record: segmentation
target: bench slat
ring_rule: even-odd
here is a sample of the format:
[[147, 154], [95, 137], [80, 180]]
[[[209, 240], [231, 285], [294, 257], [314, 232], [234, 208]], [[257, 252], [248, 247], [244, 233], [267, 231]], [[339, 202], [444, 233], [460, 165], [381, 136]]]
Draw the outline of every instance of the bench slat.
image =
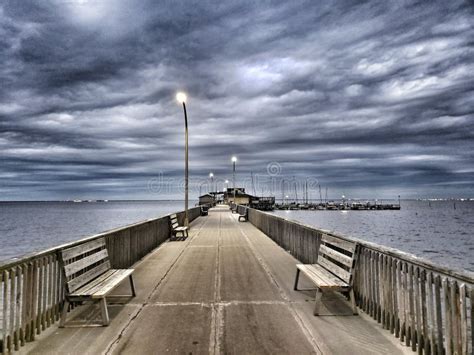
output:
[[62, 250], [62, 259], [63, 261], [67, 261], [71, 259], [86, 253], [90, 251], [104, 247], [105, 247], [105, 239], [103, 238], [99, 238], [99, 239], [84, 243], [77, 246]]
[[319, 287], [326, 287], [339, 286], [342, 282], [341, 280], [326, 272], [324, 273], [318, 273], [316, 269], [317, 265], [300, 265], [302, 266], [297, 266], [306, 276], [310, 278], [312, 282], [316, 284]]
[[319, 249], [319, 254], [322, 255], [320, 254], [326, 255], [333, 259], [350, 268], [352, 267], [352, 265], [353, 259], [350, 257], [326, 246], [325, 245], [321, 245]]
[[105, 280], [111, 277], [116, 273], [117, 269], [110, 269], [100, 276], [84, 286], [76, 290], [72, 295], [73, 296], [89, 296], [93, 293], [92, 291]]
[[64, 266], [65, 273], [67, 277], [79, 271], [84, 269], [89, 266], [104, 259], [108, 258], [108, 254], [107, 249], [103, 249], [98, 252], [72, 263]]
[[301, 270], [306, 276], [310, 278], [312, 282], [316, 284], [319, 288], [332, 290], [348, 288], [350, 286], [340, 279], [336, 277], [328, 271], [319, 265], [315, 264], [311, 265], [298, 264], [297, 268]]
[[352, 253], [354, 253], [356, 245], [354, 242], [347, 241], [342, 239], [325, 234], [322, 234], [322, 242], [329, 244], [331, 244], [340, 248], [348, 251]]
[[119, 271], [115, 273], [112, 277], [108, 279], [100, 285], [102, 287], [97, 286], [97, 287], [94, 291], [92, 298], [101, 298], [108, 294], [109, 292], [125, 279], [130, 275], [132, 274], [134, 270], [132, 269], [124, 269], [120, 270], [116, 270]]
[[84, 285], [93, 280], [110, 269], [111, 269], [110, 261], [105, 261], [107, 262], [102, 263], [90, 270], [85, 273], [78, 276], [67, 282], [68, 292], [72, 293]]
[[315, 277], [319, 278], [321, 287], [331, 288], [346, 287], [349, 285], [339, 278], [335, 276], [330, 272], [320, 265], [316, 264], [314, 266], [309, 269], [309, 270]]
[[342, 268], [326, 259], [324, 257], [320, 256], [321, 257], [318, 257], [317, 263], [325, 268], [340, 278], [344, 281], [348, 283], [350, 282], [351, 274], [351, 273]]

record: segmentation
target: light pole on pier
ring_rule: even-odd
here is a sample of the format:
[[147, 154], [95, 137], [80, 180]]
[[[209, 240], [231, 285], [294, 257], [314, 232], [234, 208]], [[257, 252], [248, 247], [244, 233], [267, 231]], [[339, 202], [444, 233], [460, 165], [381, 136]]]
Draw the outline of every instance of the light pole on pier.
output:
[[208, 183], [205, 181], [203, 182], [201, 182], [199, 186], [199, 197], [202, 196], [202, 187], [205, 183], [206, 184]]
[[[214, 190], [214, 176], [213, 172], [210, 172], [209, 176], [211, 180], [211, 193], [212, 195], [212, 190]], [[215, 198], [215, 193], [214, 196]]]
[[188, 168], [188, 129], [187, 114], [186, 107], [185, 103], [187, 98], [185, 93], [181, 92], [177, 92], [176, 98], [178, 102], [182, 103], [184, 113], [185, 133], [185, 216], [184, 225], [187, 226], [189, 225], [188, 204], [189, 179]]
[[235, 204], [236, 193], [235, 188], [235, 177], [236, 165], [237, 157], [235, 156], [233, 156], [231, 160], [233, 164], [233, 203]]

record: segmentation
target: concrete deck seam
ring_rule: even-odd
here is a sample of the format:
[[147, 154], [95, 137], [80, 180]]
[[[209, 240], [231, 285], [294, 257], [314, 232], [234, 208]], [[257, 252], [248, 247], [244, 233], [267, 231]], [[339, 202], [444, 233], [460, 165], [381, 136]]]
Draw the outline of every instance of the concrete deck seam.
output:
[[219, 303], [221, 297], [220, 292], [221, 283], [220, 270], [220, 243], [221, 235], [222, 215], [219, 215], [219, 225], [217, 239], [217, 244], [216, 263], [215, 268], [216, 272], [214, 288], [214, 302], [212, 302], [211, 323], [210, 337], [209, 346], [209, 353], [217, 355], [220, 354], [221, 338], [221, 323], [223, 323], [223, 319], [221, 319], [223, 313], [218, 303]]
[[216, 248], [216, 246], [212, 245], [191, 245], [187, 246], [187, 248]]
[[162, 302], [148, 303], [147, 305], [151, 307], [163, 307], [196, 306], [206, 307], [208, 308], [220, 306], [224, 307], [236, 305], [287, 305], [291, 303], [283, 301], [244, 301], [236, 300], [234, 301], [210, 302]]
[[[323, 353], [318, 344], [316, 340], [310, 332], [310, 328], [303, 319], [299, 316], [297, 312], [284, 290], [273, 275], [260, 254], [255, 248], [251, 242], [248, 236], [239, 224], [237, 224], [238, 228], [240, 232], [243, 236], [248, 244], [250, 249], [261, 266], [262, 267], [272, 283], [277, 287], [281, 296], [286, 302], [288, 309], [292, 315], [299, 326], [302, 332], [308, 341], [313, 347], [316, 353], [322, 354]], [[236, 220], [231, 214], [230, 218]]]
[[118, 344], [120, 340], [131, 325], [134, 321], [139, 315], [142, 311], [149, 303], [149, 301], [154, 293], [161, 284], [166, 277], [173, 269], [187, 248], [186, 247], [196, 236], [200, 234], [201, 231], [206, 224], [207, 220], [199, 226], [199, 229], [196, 234], [192, 235], [189, 241], [185, 241], [186, 245], [181, 251], [168, 269], [148, 295], [143, 304], [139, 307], [137, 311], [128, 321], [124, 326], [115, 339], [112, 340], [107, 348], [104, 352], [105, 355], [111, 354], [112, 352]]
[[[306, 304], [306, 301], [285, 301], [263, 300], [250, 301], [240, 300], [226, 300], [228, 301], [212, 302], [148, 302], [147, 305], [150, 306], [171, 306], [202, 305], [206, 306], [217, 305], [221, 305], [225, 306], [232, 305], [241, 305], [239, 304], [248, 305], [256, 305], [263, 304], [261, 305], [269, 304], [282, 305], [295, 304], [293, 305], [302, 304]], [[132, 303], [122, 304], [116, 303], [114, 304], [108, 304], [108, 307], [130, 307], [135, 308], [143, 303]]]

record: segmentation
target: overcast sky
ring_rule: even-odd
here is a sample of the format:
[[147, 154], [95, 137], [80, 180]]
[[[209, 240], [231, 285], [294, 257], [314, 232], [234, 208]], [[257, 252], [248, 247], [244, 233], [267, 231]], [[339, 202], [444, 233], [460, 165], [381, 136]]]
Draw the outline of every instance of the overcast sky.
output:
[[281, 181], [309, 181], [311, 197], [318, 195], [318, 184], [332, 196], [383, 198], [392, 197], [474, 197], [474, 6], [472, 1], [281, 1], [235, 1], [55, 0], [0, 1], [0, 200], [115, 198], [159, 199], [180, 197], [184, 163], [184, 129], [182, 109], [174, 98], [178, 89], [187, 92], [190, 136], [190, 174], [194, 197], [207, 188], [206, 177], [212, 170], [221, 189], [224, 179], [232, 179], [230, 156], [237, 155], [237, 184], [249, 183], [252, 171], [259, 192], [281, 196]]

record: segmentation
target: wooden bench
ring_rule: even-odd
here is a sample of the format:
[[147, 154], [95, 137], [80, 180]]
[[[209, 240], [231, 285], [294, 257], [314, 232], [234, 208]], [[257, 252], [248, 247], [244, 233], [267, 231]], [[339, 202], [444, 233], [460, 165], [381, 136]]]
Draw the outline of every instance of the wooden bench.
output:
[[[134, 297], [136, 294], [132, 274], [134, 269], [111, 269], [111, 266], [104, 238], [100, 238], [69, 248], [63, 249], [59, 253], [65, 289], [65, 302], [63, 306], [59, 327], [64, 327], [70, 302], [93, 301], [99, 301], [101, 307], [102, 323], [103, 327], [109, 324], [106, 297]], [[132, 294], [123, 296], [108, 296], [108, 294], [122, 282], [128, 276]]]
[[323, 234], [318, 254], [317, 264], [310, 265], [300, 264], [296, 265], [297, 269], [294, 287], [294, 290], [298, 290], [298, 283], [300, 272], [304, 273], [317, 287], [314, 314], [315, 316], [319, 314], [319, 309], [323, 292], [330, 291], [349, 293], [352, 309], [354, 315], [358, 315], [352, 286], [357, 244], [356, 243]]
[[243, 219], [243, 221], [248, 221], [248, 216], [249, 212], [248, 208], [246, 208], [244, 214], [239, 214], [238, 221], [242, 221], [240, 220]]
[[203, 216], [208, 216], [209, 206], [207, 205], [203, 205], [201, 206], [200, 207], [200, 215]]
[[172, 236], [177, 238], [179, 233], [183, 236], [181, 237], [185, 239], [188, 237], [188, 231], [189, 227], [187, 226], [180, 226], [178, 220], [177, 214], [170, 215], [171, 230]]

